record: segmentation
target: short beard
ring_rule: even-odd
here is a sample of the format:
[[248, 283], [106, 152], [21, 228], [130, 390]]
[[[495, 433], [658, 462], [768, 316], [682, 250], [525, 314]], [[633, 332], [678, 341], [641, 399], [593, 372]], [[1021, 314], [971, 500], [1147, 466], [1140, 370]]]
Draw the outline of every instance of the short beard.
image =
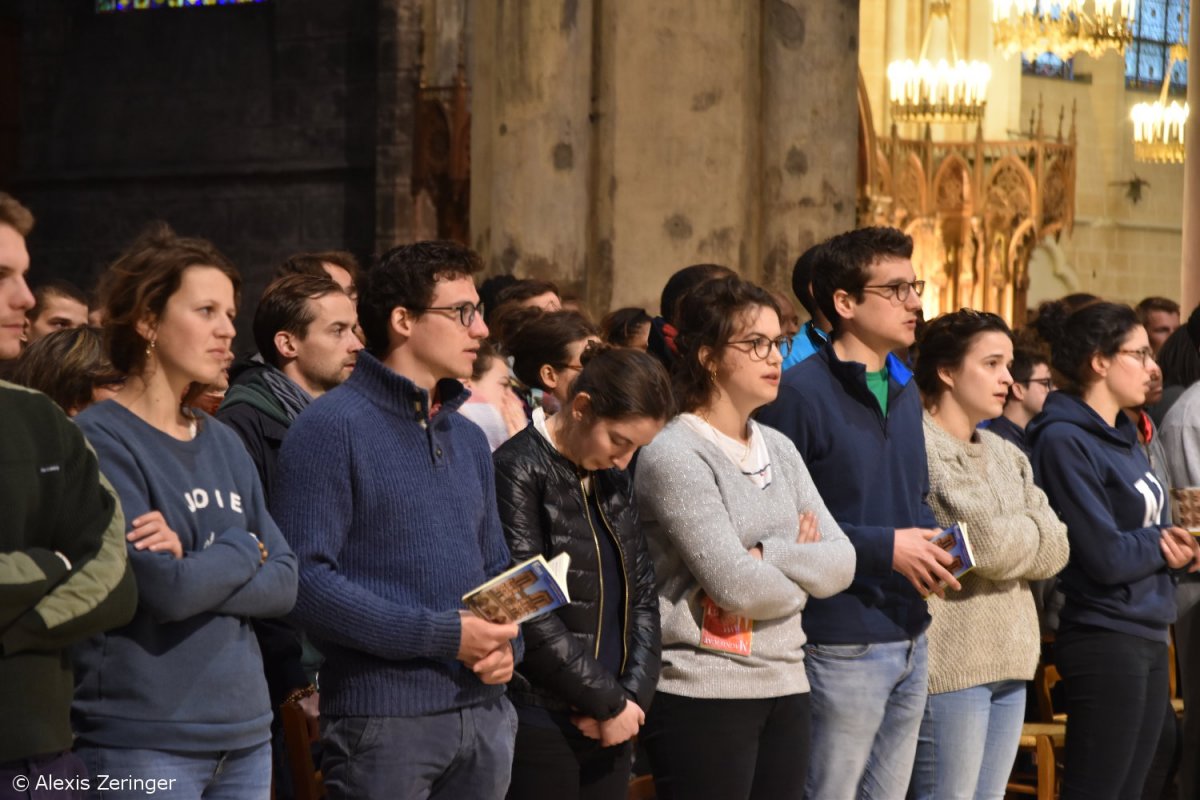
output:
[[304, 373], [303, 377], [308, 385], [317, 389], [322, 393], [329, 391], [335, 388], [345, 381], [348, 376], [344, 376], [344, 367], [340, 365], [336, 368], [327, 372], [313, 373]]

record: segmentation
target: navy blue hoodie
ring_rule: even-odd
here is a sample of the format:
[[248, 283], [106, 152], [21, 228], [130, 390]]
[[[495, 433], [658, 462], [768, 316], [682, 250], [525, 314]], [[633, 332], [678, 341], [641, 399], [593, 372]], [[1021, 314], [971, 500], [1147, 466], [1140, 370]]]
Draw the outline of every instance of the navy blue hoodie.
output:
[[1058, 391], [1048, 397], [1042, 413], [1026, 428], [1036, 480], [1067, 527], [1072, 555], [1058, 582], [1066, 600], [1060, 618], [1063, 625], [1075, 622], [1166, 642], [1168, 625], [1176, 619], [1174, 584], [1159, 546], [1160, 532], [1165, 525], [1166, 493], [1137, 443], [1135, 427], [1122, 413], [1114, 429], [1078, 397]]
[[895, 528], [938, 527], [926, 500], [929, 487], [920, 398], [909, 369], [896, 358], [888, 356], [889, 384], [888, 414], [885, 418], [866, 383], [864, 364], [840, 361], [829, 345], [784, 373], [778, 399], [760, 412], [757, 419], [792, 438], [828, 508], [853, 544], [857, 559], [855, 579], [846, 591], [827, 599], [810, 598], [804, 613], [804, 628], [809, 641], [818, 644], [852, 644], [897, 641], [913, 638], [926, 628], [930, 619], [926, 603], [907, 579], [892, 569]]

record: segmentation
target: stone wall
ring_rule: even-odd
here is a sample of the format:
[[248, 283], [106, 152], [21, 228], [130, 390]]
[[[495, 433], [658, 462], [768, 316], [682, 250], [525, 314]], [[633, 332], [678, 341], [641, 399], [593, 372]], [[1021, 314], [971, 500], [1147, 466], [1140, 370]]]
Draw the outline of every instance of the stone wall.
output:
[[595, 314], [623, 305], [640, 305], [656, 313], [660, 289], [671, 272], [695, 262], [718, 262], [773, 286], [789, 286], [791, 265], [806, 245], [854, 225], [858, 3], [854, 0], [661, 0], [649, 3], [614, 0], [499, 0], [475, 4], [472, 82], [472, 241], [493, 271], [553, 277], [584, 297]]

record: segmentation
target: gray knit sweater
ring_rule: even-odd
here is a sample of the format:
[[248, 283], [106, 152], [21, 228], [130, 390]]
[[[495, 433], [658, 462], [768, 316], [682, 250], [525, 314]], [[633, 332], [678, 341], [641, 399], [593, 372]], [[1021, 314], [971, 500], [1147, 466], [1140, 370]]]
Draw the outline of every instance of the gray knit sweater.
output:
[[[824, 505], [795, 446], [779, 432], [760, 425], [771, 460], [772, 482], [761, 490], [718, 448], [678, 419], [672, 422], [640, 453], [635, 485], [644, 529], [655, 565], [662, 623], [663, 667], [658, 690], [692, 698], [741, 699], [778, 697], [810, 691], [803, 664], [805, 638], [800, 617], [808, 596], [828, 597], [850, 586], [855, 566], [854, 549]], [[755, 620], [751, 656], [741, 657], [699, 649], [702, 592], [723, 609]], [[800, 545], [795, 543], [801, 511], [815, 511], [822, 541]], [[747, 554], [756, 545], [762, 546], [762, 561]]]
[[929, 647], [929, 692], [935, 694], [955, 691], [1000, 680], [1028, 680], [1033, 677], [1040, 654], [1040, 630], [1029, 580], [1049, 578], [1065, 567], [1069, 551], [1065, 525], [1058, 519], [1041, 489], [1034, 484], [1031, 463], [1016, 446], [987, 431], [978, 431], [977, 441], [965, 442], [951, 435], [926, 412], [924, 424], [930, 479], [929, 503], [940, 526], [965, 521], [977, 566], [961, 579], [962, 591], [946, 591], [946, 599], [928, 598], [932, 622], [927, 632]]

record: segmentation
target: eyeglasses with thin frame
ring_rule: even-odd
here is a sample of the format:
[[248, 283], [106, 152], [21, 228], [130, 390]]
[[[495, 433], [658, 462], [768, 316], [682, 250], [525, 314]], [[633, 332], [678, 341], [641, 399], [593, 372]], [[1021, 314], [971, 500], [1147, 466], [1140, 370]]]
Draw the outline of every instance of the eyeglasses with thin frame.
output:
[[870, 289], [879, 290], [880, 296], [898, 303], [905, 303], [913, 291], [918, 297], [922, 295], [926, 284], [925, 280], [916, 280], [911, 282], [898, 282], [880, 285], [864, 285], [863, 290]]
[[1052, 378], [1044, 378], [1036, 379], [1032, 378], [1023, 382], [1027, 387], [1035, 384], [1041, 385], [1047, 392], [1052, 392], [1056, 390], [1054, 383]]
[[449, 306], [414, 308], [409, 310], [419, 312], [436, 311], [457, 313], [460, 323], [465, 327], [471, 327], [479, 312], [479, 306], [474, 303], [469, 302], [465, 302], [457, 305]]
[[1139, 350], [1125, 349], [1118, 349], [1118, 353], [1130, 355], [1136, 357], [1140, 363], [1142, 367], [1146, 367], [1148, 360], [1153, 362], [1153, 352], [1150, 348], [1137, 349]]
[[764, 336], [759, 336], [751, 339], [730, 341], [728, 345], [750, 345], [749, 353], [754, 360], [765, 361], [770, 355], [772, 347], [778, 350], [782, 358], [786, 359], [792, 350], [792, 339], [786, 336], [781, 336], [775, 339], [770, 339]]

